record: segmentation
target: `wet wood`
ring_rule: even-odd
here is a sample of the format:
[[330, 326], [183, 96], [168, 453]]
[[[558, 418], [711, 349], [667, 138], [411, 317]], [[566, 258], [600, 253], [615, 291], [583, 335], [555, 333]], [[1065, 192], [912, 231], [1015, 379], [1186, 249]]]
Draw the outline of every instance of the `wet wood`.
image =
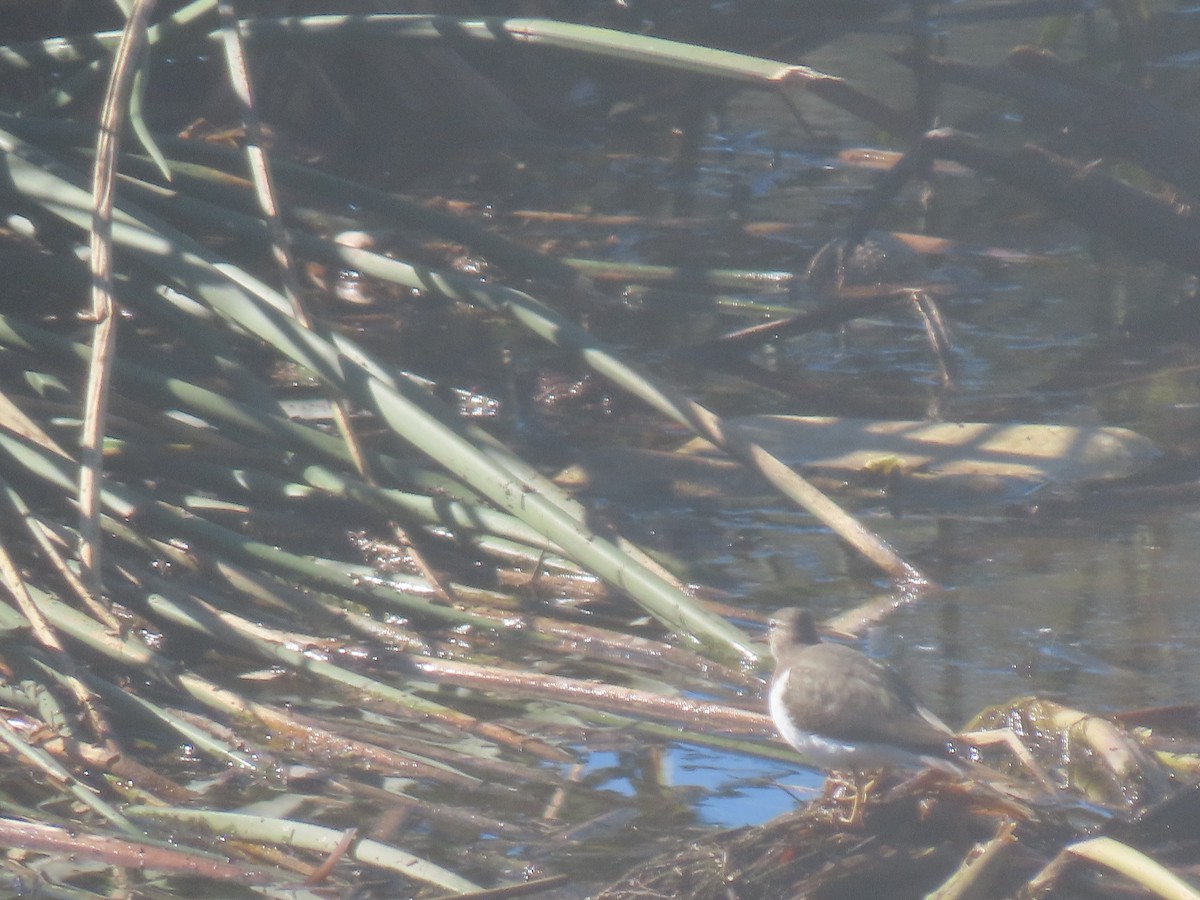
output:
[[[929, 58], [927, 71], [939, 80], [1011, 97], [1021, 103], [1032, 126], [1067, 128], [1090, 147], [1130, 159], [1166, 180], [1194, 189], [1200, 186], [1200, 167], [1193, 149], [1200, 144], [1200, 122], [1185, 112], [1168, 105], [1159, 96], [1064, 62], [1052, 53], [1041, 48], [1021, 47], [1014, 49], [1003, 63], [986, 67], [939, 57]], [[914, 64], [910, 54], [897, 54], [901, 63]]]
[[413, 670], [442, 683], [502, 692], [513, 696], [564, 700], [615, 713], [682, 723], [695, 730], [709, 732], [715, 731], [764, 737], [774, 735], [775, 730], [768, 716], [763, 713], [679, 696], [669, 696], [603, 683], [447, 660], [411, 656], [410, 661]]
[[199, 853], [162, 847], [149, 843], [83, 833], [76, 828], [67, 829], [9, 819], [0, 819], [0, 845], [15, 849], [43, 851], [79, 859], [88, 859], [138, 871], [149, 870], [175, 873], [241, 884], [263, 884], [277, 879], [262, 871], [234, 864]]
[[1195, 274], [1200, 274], [1200, 215], [1193, 206], [1166, 195], [1147, 192], [1101, 172], [1097, 164], [1082, 165], [1031, 143], [1012, 152], [991, 149], [976, 137], [949, 128], [928, 132], [911, 152], [880, 180], [848, 230], [847, 239], [852, 242], [862, 239], [880, 212], [907, 182], [921, 174], [932, 159], [949, 159], [971, 167], [982, 174], [1000, 180], [1009, 186], [1027, 191], [1058, 213], [1089, 229], [1110, 236], [1127, 248]]

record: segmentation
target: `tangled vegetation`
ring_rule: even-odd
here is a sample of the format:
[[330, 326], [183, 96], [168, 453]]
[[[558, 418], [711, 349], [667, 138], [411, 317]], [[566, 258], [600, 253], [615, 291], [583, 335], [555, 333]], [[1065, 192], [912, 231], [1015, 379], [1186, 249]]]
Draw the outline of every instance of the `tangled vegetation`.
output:
[[[902, 603], [936, 593], [935, 579], [822, 492], [843, 478], [806, 477], [753, 416], [746, 394], [723, 396], [718, 378], [776, 391], [762, 348], [896, 307], [915, 324], [924, 371], [918, 393], [863, 403], [937, 411], [955, 380], [954, 350], [938, 304], [953, 289], [929, 273], [930, 238], [881, 232], [897, 193], [950, 160], [1039, 195], [1054, 211], [1183, 271], [1196, 272], [1189, 126], [1136, 83], [1164, 21], [1131, 3], [1096, 11], [963, 4], [960, 22], [1044, 18], [1091, 68], [1025, 48], [991, 69], [935, 57], [926, 7], [668, 3], [539, 3], [539, 18], [483, 18], [473, 6], [348, 14], [325, 3], [257, 19], [228, 1], [130, 2], [83, 12], [70, 3], [8, 3], [1, 127], [4, 300], [0, 313], [0, 570], [1, 844], [14, 849], [0, 876], [9, 891], [50, 896], [577, 895], [668, 848], [604, 896], [847, 896], [878, 880], [981, 897], [987, 866], [962, 874], [977, 842], [1007, 875], [985, 878], [996, 896], [1049, 890], [1073, 858], [1097, 864], [1069, 883], [1088, 896], [1108, 890], [1106, 866], [1165, 896], [1195, 896], [1174, 869], [1196, 863], [1186, 780], [1195, 736], [1184, 719], [1108, 723], [1036, 699], [1000, 706], [976, 724], [1017, 733], [1066, 784], [1060, 794], [1019, 802], [936, 781], [883, 786], [860, 835], [844, 829], [835, 794], [767, 827], [713, 837], [662, 778], [661, 747], [683, 744], [752, 760], [795, 762], [762, 713], [761, 608], [694, 582], [691, 562], [643, 539], [615, 503], [589, 502], [606, 473], [581, 451], [603, 446], [626, 491], [670, 482], [672, 499], [767, 486], [882, 587], [881, 598], [830, 623], [852, 636]], [[911, 151], [885, 155], [886, 174], [843, 223], [755, 221], [736, 187], [708, 206], [654, 219], [551, 207], [523, 160], [572, 144], [562, 176], [591, 192], [587, 158], [607, 141], [672, 142], [656, 177], [697, 178], [699, 146], [729, 102], [748, 93], [802, 121], [801, 97], [871, 123]], [[1006, 149], [938, 129], [937, 86], [957, 81], [1029, 104], [1073, 140], [1100, 142], [1138, 170], [1101, 171], [1069, 147]], [[917, 79], [912, 110], [898, 111], [843, 79], [798, 63], [797, 55], [862, 27], [891, 29]], [[1072, 478], [1122, 477], [1154, 454], [1130, 432], [1081, 426], [1065, 433]], [[603, 234], [625, 230], [683, 234], [671, 266], [605, 256]], [[651, 841], [620, 829], [631, 807], [593, 760], [615, 750], [646, 818], [664, 827]], [[894, 486], [923, 479], [895, 448], [861, 470]], [[624, 190], [637, 192], [640, 157], [610, 148], [606, 165], [627, 166]], [[784, 241], [791, 267], [752, 268], [770, 241]], [[713, 377], [703, 391], [671, 376], [683, 365]], [[968, 486], [1028, 478], [1009, 463]], [[668, 825], [699, 842], [682, 856], [666, 842]], [[868, 165], [839, 147], [826, 174]], [[1085, 491], [1051, 501], [1078, 510], [1099, 495]], [[658, 331], [671, 333], [672, 360], [655, 354]], [[510, 210], [487, 206], [511, 182]]]

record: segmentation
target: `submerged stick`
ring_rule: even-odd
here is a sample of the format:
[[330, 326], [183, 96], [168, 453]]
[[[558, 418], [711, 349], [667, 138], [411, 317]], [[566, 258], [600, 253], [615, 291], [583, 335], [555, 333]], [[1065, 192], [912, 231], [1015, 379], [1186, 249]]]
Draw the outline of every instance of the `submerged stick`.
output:
[[947, 159], [970, 167], [1009, 186], [1029, 192], [1056, 212], [1091, 230], [1108, 235], [1125, 246], [1193, 274], [1200, 274], [1200, 259], [1195, 250], [1200, 244], [1200, 215], [1194, 207], [1137, 188], [1101, 172], [1095, 166], [1079, 164], [1032, 144], [1007, 152], [992, 150], [976, 137], [948, 128], [931, 131], [878, 181], [847, 230], [847, 243], [858, 244], [882, 211], [911, 179], [919, 176], [936, 159]]

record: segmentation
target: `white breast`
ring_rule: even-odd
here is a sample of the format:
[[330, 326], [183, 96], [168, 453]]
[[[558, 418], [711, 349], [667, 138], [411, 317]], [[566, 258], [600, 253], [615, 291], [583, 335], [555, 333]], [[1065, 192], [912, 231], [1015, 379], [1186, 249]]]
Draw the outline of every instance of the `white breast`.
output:
[[791, 721], [785, 710], [784, 697], [789, 670], [783, 670], [772, 682], [768, 696], [768, 707], [775, 726], [783, 739], [815, 767], [830, 771], [864, 772], [893, 767], [922, 769], [929, 766], [959, 771], [953, 763], [930, 755], [916, 753], [895, 745], [865, 741], [849, 742], [804, 731], [804, 723]]

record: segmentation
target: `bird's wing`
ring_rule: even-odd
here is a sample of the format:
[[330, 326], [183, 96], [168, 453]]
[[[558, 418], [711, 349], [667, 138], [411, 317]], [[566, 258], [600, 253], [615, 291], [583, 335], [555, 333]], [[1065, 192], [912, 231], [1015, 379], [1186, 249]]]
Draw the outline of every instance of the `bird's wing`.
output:
[[944, 750], [952, 731], [934, 715], [920, 705], [911, 691], [890, 668], [866, 657], [851, 648], [835, 644], [821, 644], [812, 647], [789, 667], [786, 690], [789, 707], [800, 727], [840, 740], [886, 742], [923, 750]]

